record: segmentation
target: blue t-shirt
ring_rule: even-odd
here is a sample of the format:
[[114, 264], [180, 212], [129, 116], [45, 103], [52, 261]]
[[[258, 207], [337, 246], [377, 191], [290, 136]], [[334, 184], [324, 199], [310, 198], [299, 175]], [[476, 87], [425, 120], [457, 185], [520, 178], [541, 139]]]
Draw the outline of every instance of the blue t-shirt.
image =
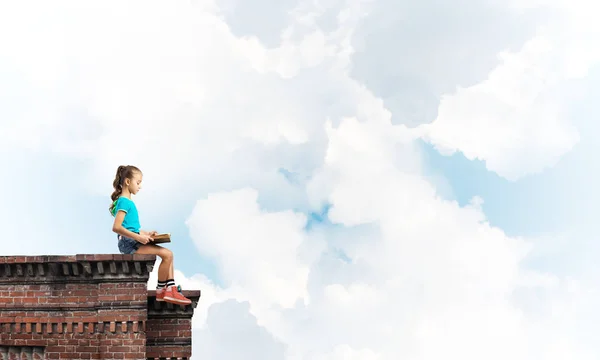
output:
[[133, 201], [126, 197], [120, 197], [116, 200], [116, 204], [113, 210], [113, 216], [117, 216], [116, 215], [118, 211], [124, 211], [125, 215], [122, 226], [128, 230], [139, 234], [140, 228], [139, 218], [137, 209]]

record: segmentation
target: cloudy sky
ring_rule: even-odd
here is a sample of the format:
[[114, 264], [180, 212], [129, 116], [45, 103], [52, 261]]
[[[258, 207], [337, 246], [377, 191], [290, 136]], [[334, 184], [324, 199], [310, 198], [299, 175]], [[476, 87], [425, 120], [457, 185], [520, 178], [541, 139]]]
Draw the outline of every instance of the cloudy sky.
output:
[[167, 3], [151, 1], [1, 1], [0, 6], [0, 184], [2, 192], [3, 255], [102, 253], [118, 253], [108, 208], [116, 166], [133, 163], [144, 171], [143, 189], [135, 198], [144, 228], [173, 233], [177, 281], [186, 289], [202, 289], [203, 295], [194, 317], [194, 353], [198, 358], [279, 360], [598, 359], [600, 348], [594, 345], [600, 325], [599, 245], [594, 221], [597, 203], [599, 112], [593, 103], [600, 98], [600, 54], [598, 8], [591, 0], [421, 0], [192, 0]]

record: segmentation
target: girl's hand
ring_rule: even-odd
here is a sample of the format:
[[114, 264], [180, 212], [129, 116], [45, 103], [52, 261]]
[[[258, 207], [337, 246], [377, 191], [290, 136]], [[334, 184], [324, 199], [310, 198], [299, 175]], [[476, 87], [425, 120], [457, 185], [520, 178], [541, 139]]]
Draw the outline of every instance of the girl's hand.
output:
[[153, 240], [151, 236], [149, 235], [142, 234], [138, 234], [136, 241], [140, 242], [142, 244], [146, 244]]

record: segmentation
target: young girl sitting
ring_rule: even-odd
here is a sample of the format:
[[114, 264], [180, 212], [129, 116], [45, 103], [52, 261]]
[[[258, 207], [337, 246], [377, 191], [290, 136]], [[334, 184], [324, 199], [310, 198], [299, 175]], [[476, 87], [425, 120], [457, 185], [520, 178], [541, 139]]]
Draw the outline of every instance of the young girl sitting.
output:
[[109, 209], [111, 213], [115, 218], [112, 230], [117, 233], [119, 251], [123, 254], [147, 254], [158, 255], [162, 260], [158, 270], [158, 282], [156, 294], [156, 300], [170, 302], [175, 304], [186, 305], [192, 302], [180, 293], [175, 285], [174, 276], [173, 254], [171, 250], [152, 243], [152, 236], [156, 235], [157, 231], [147, 231], [141, 230], [136, 206], [131, 199], [131, 194], [137, 194], [141, 188], [142, 172], [135, 166], [129, 165], [127, 166], [119, 166], [116, 173], [116, 177], [113, 183], [114, 191], [111, 196], [113, 202]]

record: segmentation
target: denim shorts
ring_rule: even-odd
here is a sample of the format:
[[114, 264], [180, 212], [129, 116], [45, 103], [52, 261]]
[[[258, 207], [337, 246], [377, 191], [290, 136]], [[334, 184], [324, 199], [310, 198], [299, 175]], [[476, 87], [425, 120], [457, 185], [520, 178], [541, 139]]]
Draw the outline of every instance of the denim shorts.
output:
[[118, 247], [121, 254], [134, 254], [139, 248], [142, 244], [138, 242], [133, 239], [119, 235], [117, 236], [118, 240]]

